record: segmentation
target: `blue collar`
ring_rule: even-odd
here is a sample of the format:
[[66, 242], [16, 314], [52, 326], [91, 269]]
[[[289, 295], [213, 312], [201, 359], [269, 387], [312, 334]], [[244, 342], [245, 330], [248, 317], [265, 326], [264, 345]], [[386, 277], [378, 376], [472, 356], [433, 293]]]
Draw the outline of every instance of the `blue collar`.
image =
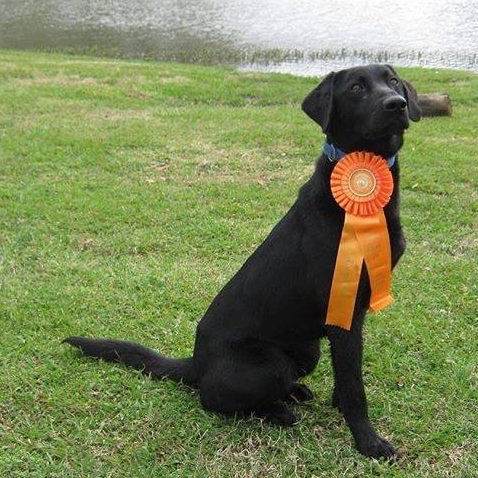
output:
[[[325, 142], [323, 149], [323, 151], [329, 160], [331, 162], [335, 162], [340, 160], [347, 154], [337, 147], [332, 144]], [[397, 156], [396, 154], [387, 159], [388, 168], [391, 168], [394, 164], [396, 160]]]

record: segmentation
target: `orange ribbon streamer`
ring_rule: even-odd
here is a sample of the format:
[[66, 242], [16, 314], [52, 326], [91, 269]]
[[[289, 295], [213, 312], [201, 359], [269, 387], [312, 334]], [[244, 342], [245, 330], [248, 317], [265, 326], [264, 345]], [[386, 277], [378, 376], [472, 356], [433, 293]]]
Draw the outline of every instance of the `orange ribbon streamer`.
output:
[[[365, 260], [371, 288], [370, 310], [376, 312], [391, 304], [393, 300], [390, 294], [391, 286], [391, 251], [386, 219], [382, 207], [387, 204], [393, 189], [393, 180], [384, 159], [369, 153], [360, 152], [347, 155], [338, 164], [347, 159], [337, 171], [333, 171], [331, 181], [333, 196], [346, 211], [344, 224], [339, 245], [331, 289], [326, 320], [326, 325], [334, 325], [350, 331], [362, 265]], [[340, 182], [344, 187], [337, 187]], [[382, 168], [384, 164], [387, 172]]]

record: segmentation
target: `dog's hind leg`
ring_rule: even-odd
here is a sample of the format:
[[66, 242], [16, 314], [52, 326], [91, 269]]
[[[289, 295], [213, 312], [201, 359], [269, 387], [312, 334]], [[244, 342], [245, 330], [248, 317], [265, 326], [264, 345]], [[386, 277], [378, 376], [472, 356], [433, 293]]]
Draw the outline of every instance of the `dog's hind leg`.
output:
[[[314, 340], [298, 344], [295, 348], [287, 350], [287, 355], [292, 361], [298, 377], [302, 377], [311, 373], [316, 367], [320, 357], [320, 340]], [[301, 383], [294, 383], [286, 399], [286, 401], [291, 403], [309, 401], [314, 398], [313, 392], [305, 385]]]
[[294, 381], [293, 369], [287, 356], [267, 345], [261, 346], [256, 344], [252, 347], [245, 346], [239, 351], [230, 349], [227, 354], [216, 360], [210, 367], [199, 383], [201, 403], [205, 409], [227, 415], [243, 414], [253, 414], [266, 419], [275, 425], [293, 425], [297, 420], [295, 416], [283, 402], [293, 389]]

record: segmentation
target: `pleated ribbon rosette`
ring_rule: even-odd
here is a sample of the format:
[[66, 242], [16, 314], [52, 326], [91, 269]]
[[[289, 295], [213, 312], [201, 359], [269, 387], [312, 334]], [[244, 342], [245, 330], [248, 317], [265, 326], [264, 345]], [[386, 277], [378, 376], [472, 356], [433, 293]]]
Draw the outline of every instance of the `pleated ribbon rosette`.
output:
[[384, 158], [373, 153], [360, 151], [347, 154], [337, 163], [332, 172], [330, 183], [332, 193], [336, 201], [345, 211], [345, 219], [338, 250], [327, 311], [326, 325], [334, 325], [350, 331], [362, 265], [365, 260], [371, 287], [370, 310], [376, 312], [393, 303], [391, 295], [391, 251], [386, 219], [382, 208], [389, 202], [394, 187], [392, 175]]

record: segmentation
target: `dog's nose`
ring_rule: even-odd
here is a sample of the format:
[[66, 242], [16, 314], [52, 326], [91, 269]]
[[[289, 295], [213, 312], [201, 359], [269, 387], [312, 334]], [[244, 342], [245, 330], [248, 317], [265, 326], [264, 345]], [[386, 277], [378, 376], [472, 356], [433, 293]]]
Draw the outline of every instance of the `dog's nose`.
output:
[[402, 96], [396, 95], [386, 99], [383, 104], [386, 111], [396, 112], [397, 111], [402, 111], [406, 108], [407, 104], [407, 101]]

